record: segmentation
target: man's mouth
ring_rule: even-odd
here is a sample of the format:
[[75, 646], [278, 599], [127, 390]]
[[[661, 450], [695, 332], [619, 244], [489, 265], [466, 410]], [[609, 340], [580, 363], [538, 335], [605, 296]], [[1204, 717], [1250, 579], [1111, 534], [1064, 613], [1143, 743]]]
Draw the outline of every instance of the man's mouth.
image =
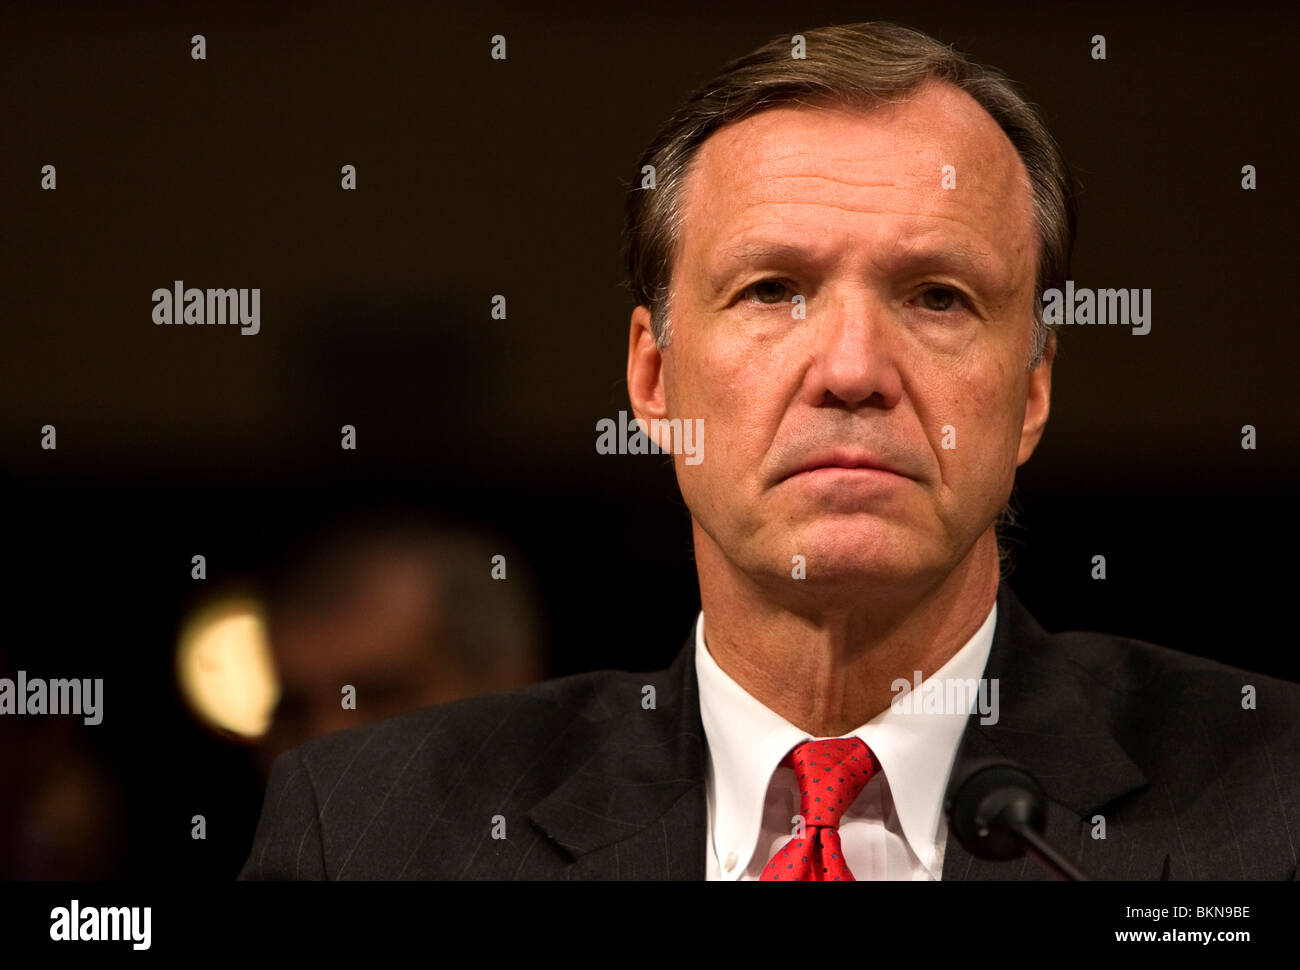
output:
[[887, 475], [909, 477], [899, 470], [890, 462], [877, 455], [865, 451], [846, 449], [834, 449], [815, 453], [797, 465], [785, 475], [785, 479], [806, 474], [833, 474], [837, 472], [848, 473]]

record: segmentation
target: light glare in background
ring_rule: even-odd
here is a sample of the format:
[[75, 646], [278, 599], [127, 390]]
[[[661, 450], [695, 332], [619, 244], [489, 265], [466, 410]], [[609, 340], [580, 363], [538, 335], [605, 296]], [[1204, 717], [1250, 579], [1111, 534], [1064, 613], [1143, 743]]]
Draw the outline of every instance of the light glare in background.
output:
[[264, 735], [269, 728], [280, 694], [280, 685], [268, 643], [267, 629], [261, 604], [250, 597], [231, 597], [203, 607], [184, 623], [177, 650], [177, 674], [182, 696], [197, 716], [208, 725], [250, 740]]

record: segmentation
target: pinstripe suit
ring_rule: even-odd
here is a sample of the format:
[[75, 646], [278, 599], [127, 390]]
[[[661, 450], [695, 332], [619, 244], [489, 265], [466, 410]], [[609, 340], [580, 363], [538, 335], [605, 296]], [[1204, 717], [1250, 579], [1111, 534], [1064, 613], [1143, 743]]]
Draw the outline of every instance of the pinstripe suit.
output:
[[[707, 753], [699, 712], [692, 634], [670, 668], [654, 673], [596, 672], [433, 707], [312, 740], [275, 760], [253, 846], [239, 879], [701, 879], [705, 878]], [[1047, 835], [1094, 877], [1106, 879], [1296, 879], [1300, 838], [1300, 686], [1136, 641], [1094, 633], [1047, 634], [1004, 583], [998, 594], [998, 622], [985, 676], [999, 678], [1001, 709], [996, 725], [969, 720], [957, 758], [999, 754], [1019, 762], [1040, 780], [1049, 797]], [[988, 862], [974, 858], [949, 835], [942, 879], [1048, 879], [1030, 861]], [[1249, 684], [1257, 691], [1257, 710], [1242, 709], [1242, 686]], [[1091, 838], [1094, 814], [1105, 816], [1105, 839]], [[655, 687], [655, 709], [643, 708], [644, 686]]]

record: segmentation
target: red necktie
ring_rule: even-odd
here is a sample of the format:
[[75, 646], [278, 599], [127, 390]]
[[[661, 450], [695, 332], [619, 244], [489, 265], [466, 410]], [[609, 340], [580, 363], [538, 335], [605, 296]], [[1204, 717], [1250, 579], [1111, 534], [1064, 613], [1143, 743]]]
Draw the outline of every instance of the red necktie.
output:
[[801, 814], [805, 823], [804, 837], [792, 837], [774, 856], [762, 873], [761, 880], [812, 881], [851, 881], [855, 879], [844, 859], [838, 827], [841, 817], [868, 782], [878, 766], [875, 757], [860, 739], [852, 737], [806, 742], [795, 747], [781, 763], [794, 767], [801, 794]]

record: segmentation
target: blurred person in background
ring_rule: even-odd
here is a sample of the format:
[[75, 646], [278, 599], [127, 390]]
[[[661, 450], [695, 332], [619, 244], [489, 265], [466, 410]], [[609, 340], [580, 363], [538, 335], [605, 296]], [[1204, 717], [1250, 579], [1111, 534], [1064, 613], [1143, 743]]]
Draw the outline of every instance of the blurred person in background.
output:
[[[533, 585], [520, 557], [501, 543], [467, 530], [391, 522], [376, 526], [350, 526], [331, 533], [313, 543], [271, 587], [267, 607], [269, 640], [281, 683], [281, 698], [272, 727], [258, 751], [264, 775], [276, 755], [309, 739], [426, 706], [531, 684], [546, 676], [540, 641], [541, 627]], [[505, 556], [506, 579], [492, 579], [493, 556]], [[343, 706], [345, 685], [355, 687], [355, 710]]]
[[[79, 717], [7, 715], [0, 719], [0, 763], [5, 781], [0, 787], [0, 880], [96, 880], [112, 878], [122, 864], [125, 818], [124, 795], [121, 783], [105, 765], [102, 752], [96, 749]], [[0, 676], [12, 678], [22, 664], [0, 652]]]

